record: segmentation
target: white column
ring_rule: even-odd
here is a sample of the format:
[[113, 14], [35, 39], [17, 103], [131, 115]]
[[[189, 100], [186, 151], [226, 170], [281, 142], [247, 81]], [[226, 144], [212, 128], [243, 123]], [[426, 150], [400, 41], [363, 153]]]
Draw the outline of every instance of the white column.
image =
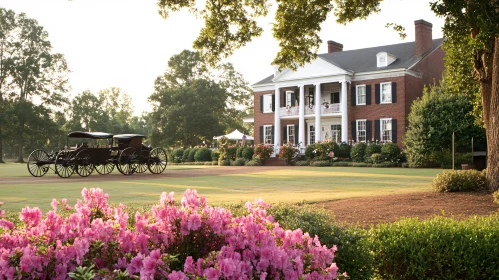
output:
[[305, 109], [305, 100], [304, 85], [300, 85], [299, 87], [300, 91], [299, 102], [299, 121], [298, 142], [300, 145], [300, 152], [304, 152], [306, 144], [305, 139], [305, 123], [304, 119]]
[[345, 80], [341, 82], [341, 117], [342, 115], [341, 123], [342, 127], [341, 132], [341, 141], [347, 143], [348, 141], [348, 123], [347, 98], [347, 81]]
[[322, 132], [321, 123], [321, 84], [319, 83], [314, 86], [316, 86], [315, 97], [315, 141], [316, 143], [321, 140], [321, 130]]
[[281, 134], [281, 130], [280, 109], [280, 89], [276, 87], [275, 90], [275, 95], [274, 106], [275, 110], [274, 115], [275, 119], [274, 120], [274, 150], [277, 155], [279, 152], [279, 148], [281, 144], [280, 142]]

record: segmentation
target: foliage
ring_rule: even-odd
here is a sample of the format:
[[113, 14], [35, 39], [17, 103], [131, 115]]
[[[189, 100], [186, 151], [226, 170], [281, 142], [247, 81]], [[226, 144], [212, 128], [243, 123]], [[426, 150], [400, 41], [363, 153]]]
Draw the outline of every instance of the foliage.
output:
[[332, 159], [330, 157], [330, 152], [333, 152], [337, 157], [340, 152], [339, 151], [339, 147], [337, 143], [332, 141], [326, 141], [322, 142], [318, 142], [310, 145], [306, 147], [305, 152], [305, 156], [309, 159], [328, 160]]
[[384, 161], [384, 156], [383, 158], [382, 154], [378, 153], [375, 153], [371, 155], [371, 162], [374, 164], [379, 164]]
[[311, 159], [310, 160], [314, 158], [315, 156], [314, 149], [315, 151], [315, 145], [313, 144], [309, 145], [305, 148], [305, 157], [306, 155], [307, 159]]
[[252, 147], [246, 146], [248, 147], [245, 147], [242, 151], [242, 157], [246, 158], [247, 160], [251, 160], [253, 156], [254, 152], [254, 148]]
[[236, 159], [236, 155], [238, 147], [234, 146], [230, 147], [228, 147], [227, 150], [226, 155], [227, 159], [231, 160], [235, 160]]
[[352, 161], [357, 162], [363, 162], [365, 157], [365, 151], [367, 146], [366, 144], [362, 142], [357, 142], [359, 143], [354, 144], [351, 149], [351, 155]]
[[231, 165], [234, 166], [244, 166], [247, 160], [244, 158], [239, 158], [231, 162]]
[[198, 148], [193, 148], [189, 150], [189, 153], [187, 159], [188, 162], [193, 162], [195, 161], [195, 157], [194, 159], [196, 153], [198, 150]]
[[[338, 267], [333, 262], [336, 249], [321, 245], [317, 237], [313, 238], [299, 229], [282, 229], [267, 212], [268, 205], [260, 199], [252, 203], [246, 203], [247, 215], [235, 217], [226, 209], [209, 206], [204, 197], [189, 189], [184, 194], [178, 207], [174, 202], [174, 193], [162, 193], [159, 204], [154, 205], [146, 212], [136, 212], [134, 221], [131, 225], [123, 204], [112, 208], [108, 203], [108, 196], [100, 189], [82, 190], [83, 199], [72, 208], [64, 201], [52, 200], [52, 208], [43, 219], [41, 209], [26, 207], [19, 213], [24, 225], [17, 227], [8, 221], [0, 220], [0, 244], [2, 260], [6, 260], [0, 268], [0, 274], [8, 279], [21, 278], [64, 278], [69, 274], [76, 279], [102, 278], [115, 279], [125, 277], [128, 271], [128, 278], [167, 279], [194, 279], [213, 278], [256, 279], [268, 277], [275, 278], [284, 275], [287, 279], [310, 278], [320, 275], [325, 279], [345, 278], [338, 274]], [[253, 267], [252, 260], [258, 264]], [[64, 215], [60, 212], [70, 212]]]
[[310, 163], [310, 166], [321, 167], [326, 167], [331, 166], [331, 162], [330, 161], [320, 160], [315, 160]]
[[183, 161], [183, 158], [184, 150], [181, 148], [174, 150], [173, 155], [173, 159], [171, 161], [175, 163], [179, 163]]
[[269, 144], [258, 144], [254, 149], [254, 156], [256, 156], [263, 160], [264, 160], [270, 157], [274, 150], [273, 145]]
[[335, 152], [335, 156], [346, 159], [346, 158], [350, 158], [350, 155], [351, 145], [350, 145], [346, 143], [342, 143], [339, 145], [339, 149], [337, 155]]
[[475, 170], [447, 170], [437, 176], [432, 182], [431, 187], [434, 191], [439, 192], [462, 192], [479, 191], [483, 191], [487, 188], [485, 188], [486, 173]]
[[394, 223], [382, 224], [370, 230], [369, 238], [374, 254], [374, 261], [377, 279], [494, 279], [499, 277], [499, 269], [495, 256], [499, 254], [499, 218], [496, 214], [488, 217], [474, 217], [459, 221], [451, 218], [437, 217], [430, 220], [420, 221], [416, 219], [404, 219]]
[[182, 160], [184, 162], [188, 162], [189, 160], [188, 161], [189, 154], [191, 149], [189, 148], [188, 148], [183, 151]]
[[243, 156], [242, 157], [242, 152], [245, 147], [241, 147], [243, 146], [239, 147], [238, 147], [235, 154], [236, 154], [236, 158], [242, 158]]
[[399, 157], [401, 153], [401, 151], [397, 144], [393, 143], [384, 143], [381, 148], [381, 154], [384, 160], [387, 161], [394, 162], [398, 162]]
[[286, 163], [286, 164], [290, 165], [291, 163], [291, 161], [298, 151], [298, 149], [291, 144], [285, 144], [279, 148], [279, 157], [285, 159]]
[[499, 190], [493, 193], [494, 202], [498, 204], [499, 204]]
[[[452, 168], [452, 151], [449, 149], [445, 149], [441, 151], [436, 151], [431, 154], [428, 161], [426, 165], [428, 167], [435, 167], [448, 168], [446, 169]], [[462, 164], [467, 164], [472, 165], [472, 153], [454, 153], [454, 164], [455, 168], [460, 168]]]
[[196, 152], [194, 156], [195, 161], [201, 162], [212, 161], [212, 152], [210, 149], [206, 148], [199, 148]]
[[220, 153], [218, 151], [212, 151], [211, 156], [211, 160], [213, 161], [217, 161], [217, 163], [220, 155]]
[[[219, 148], [218, 153], [218, 165], [220, 166], [224, 165], [225, 161], [227, 161], [230, 159], [227, 155], [227, 151], [229, 147], [228, 139], [226, 137], [222, 137], [218, 139], [218, 144]], [[230, 166], [230, 161], [229, 164]]]
[[298, 161], [294, 164], [297, 166], [308, 166], [310, 165], [310, 161], [306, 160], [302, 161]]
[[245, 166], [260, 166], [262, 165], [261, 161], [256, 159], [251, 159], [253, 160], [249, 160], [245, 162]]
[[231, 161], [229, 160], [221, 160], [219, 157], [218, 165], [221, 166], [229, 166], [231, 165]]
[[366, 147], [365, 152], [365, 161], [369, 163], [372, 163], [371, 157], [372, 155], [377, 153], [380, 154], [381, 152], [381, 145], [378, 144], [374, 142], [370, 142]]

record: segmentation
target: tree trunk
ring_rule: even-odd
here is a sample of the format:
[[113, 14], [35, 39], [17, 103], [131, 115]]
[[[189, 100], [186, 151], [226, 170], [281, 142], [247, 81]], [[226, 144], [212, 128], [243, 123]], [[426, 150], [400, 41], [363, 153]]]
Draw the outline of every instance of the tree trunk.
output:
[[2, 136], [2, 131], [0, 127], [0, 163], [6, 163], [3, 160], [3, 146], [2, 139], [3, 141]]
[[[17, 163], [24, 163], [23, 155], [24, 139], [23, 134], [25, 122], [24, 114], [25, 114], [24, 110], [25, 106], [26, 108], [25, 103], [21, 103], [20, 106], [21, 111], [19, 112], [20, 114], [20, 120], [18, 129], [19, 145], [19, 151], [18, 158], [16, 162]], [[21, 102], [26, 102], [22, 100], [21, 100]]]
[[483, 107], [485, 124], [486, 128], [487, 144], [487, 184], [489, 191], [493, 192], [499, 190], [499, 35], [495, 40], [493, 48], [493, 60], [491, 72], [492, 76], [491, 83], [481, 88], [482, 94]]

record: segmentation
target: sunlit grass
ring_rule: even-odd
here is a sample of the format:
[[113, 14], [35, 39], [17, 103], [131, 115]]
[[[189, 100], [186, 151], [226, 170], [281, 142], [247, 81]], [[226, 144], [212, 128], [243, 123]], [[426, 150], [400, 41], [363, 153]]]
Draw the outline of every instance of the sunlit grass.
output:
[[[56, 183], [10, 184], [0, 184], [0, 201], [5, 202], [4, 209], [14, 211], [18, 211], [27, 205], [40, 207], [44, 211], [49, 210], [52, 198], [62, 199], [67, 198], [70, 204], [74, 204], [77, 199], [81, 199], [81, 189], [86, 188], [102, 188], [109, 194], [111, 203], [123, 203], [152, 204], [158, 202], [161, 192], [174, 192], [177, 200], [187, 188], [196, 189], [200, 194], [205, 195], [210, 203], [215, 204], [246, 201], [251, 201], [260, 197], [269, 203], [282, 202], [292, 203], [325, 201], [353, 197], [382, 195], [413, 192], [430, 191], [429, 184], [441, 170], [437, 169], [370, 168], [334, 167], [317, 168], [311, 167], [290, 167], [277, 170], [267, 171], [263, 168], [246, 167], [251, 171], [246, 173], [211, 176], [194, 177], [173, 177], [178, 170], [185, 169], [191, 170], [194, 175], [197, 168], [222, 168], [207, 166], [167, 166], [166, 177], [139, 179], [140, 174], [134, 176], [133, 181], [124, 176], [116, 181], [104, 181], [72, 182], [66, 179]], [[11, 164], [0, 164], [0, 177], [31, 178], [27, 171], [25, 165]], [[32, 178], [35, 182], [39, 178]]]

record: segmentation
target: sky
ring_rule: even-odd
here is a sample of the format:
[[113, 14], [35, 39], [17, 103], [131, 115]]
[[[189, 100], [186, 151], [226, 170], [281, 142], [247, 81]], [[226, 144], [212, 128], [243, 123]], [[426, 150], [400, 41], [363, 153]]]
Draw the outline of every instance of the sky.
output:
[[[184, 11], [173, 13], [165, 20], [159, 15], [155, 0], [0, 0], [0, 7], [26, 13], [28, 17], [36, 19], [48, 33], [54, 52], [64, 54], [70, 70], [69, 81], [72, 89], [70, 95], [74, 96], [86, 90], [96, 93], [100, 90], [111, 87], [118, 87], [132, 97], [136, 116], [151, 109], [147, 99], [153, 92], [154, 79], [166, 71], [169, 58], [185, 49], [193, 50], [192, 45], [203, 25], [203, 21]], [[430, 9], [428, 0], [384, 0], [381, 6], [381, 12], [371, 16], [364, 20], [358, 20], [344, 26], [336, 23], [334, 15], [330, 15], [321, 27], [320, 37], [323, 42], [318, 53], [327, 52], [327, 41], [331, 39], [344, 45], [343, 50], [349, 50], [414, 41], [414, 20], [425, 19], [433, 24], [433, 38], [441, 38], [444, 20], [435, 16]], [[272, 10], [267, 17], [259, 20], [259, 25], [265, 30], [261, 37], [257, 38], [237, 51], [228, 59], [250, 84], [257, 82], [273, 73], [274, 67], [270, 64], [278, 51], [278, 43], [272, 36], [273, 11], [277, 8], [274, 2]], [[392, 22], [405, 26], [407, 35], [406, 40], [401, 40], [397, 33], [384, 25]]]

